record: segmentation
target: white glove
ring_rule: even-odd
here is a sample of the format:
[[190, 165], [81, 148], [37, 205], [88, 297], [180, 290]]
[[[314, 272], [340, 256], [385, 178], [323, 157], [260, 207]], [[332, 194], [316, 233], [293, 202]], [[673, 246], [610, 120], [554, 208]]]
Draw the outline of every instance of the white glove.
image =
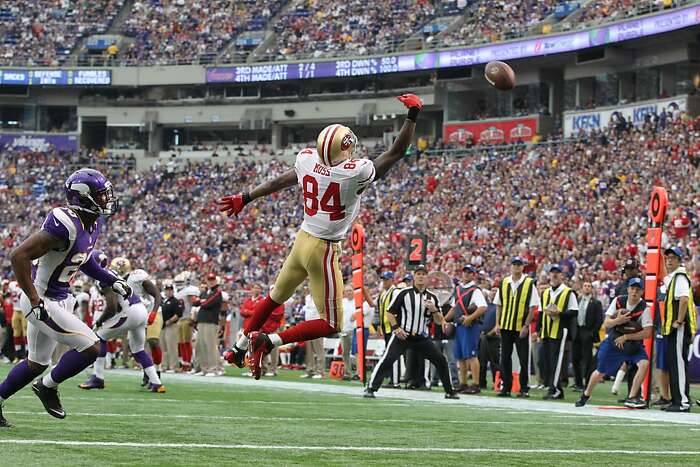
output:
[[131, 287], [127, 283], [127, 282], [121, 279], [119, 279], [112, 284], [112, 290], [119, 295], [124, 299], [128, 299], [132, 295], [132, 291]]

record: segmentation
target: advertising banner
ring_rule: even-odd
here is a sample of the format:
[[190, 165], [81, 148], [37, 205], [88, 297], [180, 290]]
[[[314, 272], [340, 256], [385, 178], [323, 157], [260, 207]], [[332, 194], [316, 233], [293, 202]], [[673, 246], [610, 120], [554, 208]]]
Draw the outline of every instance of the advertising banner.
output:
[[679, 96], [671, 98], [647, 101], [621, 106], [600, 108], [583, 111], [572, 111], [564, 113], [564, 133], [565, 137], [570, 137], [577, 134], [582, 130], [586, 131], [604, 129], [610, 122], [612, 117], [616, 115], [627, 120], [631, 120], [634, 125], [638, 125], [644, 122], [646, 116], [663, 111], [676, 110], [683, 111], [687, 111], [687, 96]]
[[66, 152], [74, 152], [78, 150], [79, 139], [78, 135], [68, 134], [29, 133], [25, 134], [0, 134], [0, 150], [7, 149], [24, 149], [34, 151], [46, 151], [52, 148]]
[[526, 118], [502, 119], [498, 119], [482, 121], [456, 122], [448, 122], [443, 125], [443, 138], [445, 142], [462, 144], [471, 139], [473, 143], [492, 144], [497, 144], [517, 142], [529, 142], [537, 134], [538, 128], [538, 117], [524, 117]]

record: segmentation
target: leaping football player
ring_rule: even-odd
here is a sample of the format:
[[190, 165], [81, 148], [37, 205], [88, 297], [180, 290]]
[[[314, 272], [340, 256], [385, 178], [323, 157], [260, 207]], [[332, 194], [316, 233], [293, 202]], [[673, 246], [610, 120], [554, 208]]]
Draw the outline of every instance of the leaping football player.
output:
[[[160, 294], [142, 269], [130, 272], [130, 263], [127, 270], [126, 258], [118, 257], [111, 262], [111, 269], [116, 273], [121, 272], [127, 274], [127, 282], [134, 293], [126, 299], [117, 295], [108, 287], [103, 284], [99, 285], [106, 302], [106, 310], [94, 325], [95, 333], [100, 340], [100, 350], [93, 369], [93, 374], [86, 382], [79, 385], [80, 389], [104, 389], [104, 372], [108, 340], [115, 339], [127, 332], [131, 353], [146, 374], [151, 392], [162, 393], [166, 392], [155, 367], [152, 358], [145, 350], [147, 320], [156, 313], [149, 312], [140, 297], [144, 292], [143, 285], [147, 282], [155, 288], [149, 292], [157, 294], [152, 296], [160, 301]], [[106, 266], [108, 260], [105, 254], [95, 250], [93, 254], [101, 265]], [[146, 286], [147, 292], [151, 286]], [[141, 294], [136, 293], [137, 289]], [[132, 279], [131, 283], [128, 278]]]
[[10, 255], [13, 272], [22, 291], [19, 306], [28, 321], [28, 358], [15, 365], [0, 386], [0, 427], [11, 426], [2, 415], [2, 404], [10, 397], [44, 372], [50, 363], [53, 350], [58, 342], [66, 344], [71, 348], [51, 371], [33, 383], [32, 389], [51, 416], [61, 419], [66, 417], [57, 388], [60, 383], [78, 374], [94, 362], [99, 352], [99, 337], [73, 313], [74, 299], [70, 293], [70, 282], [78, 270], [110, 287], [115, 293], [125, 298], [131, 296], [131, 290], [127, 283], [101, 267], [91, 253], [101, 230], [97, 221], [100, 216], [112, 216], [119, 206], [111, 184], [98, 170], [79, 169], [64, 182], [68, 206], [55, 208], [48, 214], [40, 230], [23, 241]]
[[[329, 125], [320, 132], [314, 148], [306, 148], [298, 153], [294, 167], [273, 180], [257, 186], [251, 191], [219, 199], [219, 209], [229, 216], [238, 215], [246, 205], [257, 199], [298, 184], [303, 191], [304, 205], [304, 220], [294, 242], [292, 249], [283, 266], [269, 295], [256, 306], [253, 316], [249, 319], [239, 340], [225, 355], [226, 361], [243, 368], [247, 348], [250, 358], [251, 371], [256, 380], [261, 377], [261, 359], [275, 347], [294, 342], [305, 341], [328, 336], [338, 332], [342, 323], [343, 280], [339, 263], [340, 243], [345, 237], [360, 209], [360, 196], [375, 179], [381, 179], [395, 163], [403, 157], [414, 135], [416, 119], [423, 106], [421, 99], [412, 93], [397, 97], [408, 109], [407, 118], [392, 146], [375, 160], [351, 158], [357, 143], [356, 135], [347, 127], [339, 124]], [[307, 277], [314, 302], [319, 311], [320, 319], [305, 321], [278, 333], [268, 334], [259, 331], [274, 310], [289, 299], [297, 288]]]

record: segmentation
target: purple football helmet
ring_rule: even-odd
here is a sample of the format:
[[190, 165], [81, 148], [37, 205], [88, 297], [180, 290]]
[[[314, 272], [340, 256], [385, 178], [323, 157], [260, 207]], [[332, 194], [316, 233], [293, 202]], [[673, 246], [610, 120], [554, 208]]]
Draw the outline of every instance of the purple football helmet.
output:
[[114, 195], [112, 185], [101, 172], [93, 169], [84, 168], [75, 172], [69, 176], [65, 183], [65, 190], [69, 207], [73, 209], [98, 215], [109, 216], [115, 214], [118, 208], [118, 199]]
[[93, 250], [92, 255], [96, 260], [97, 262], [102, 268], [107, 269], [109, 262], [109, 260], [106, 254], [100, 250]]

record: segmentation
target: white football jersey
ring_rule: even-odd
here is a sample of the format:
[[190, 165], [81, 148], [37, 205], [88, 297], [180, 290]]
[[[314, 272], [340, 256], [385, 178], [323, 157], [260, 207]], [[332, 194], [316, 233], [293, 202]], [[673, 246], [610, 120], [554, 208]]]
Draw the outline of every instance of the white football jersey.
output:
[[182, 289], [177, 291], [176, 298], [183, 301], [184, 307], [182, 317], [183, 319], [187, 318], [191, 318], [193, 311], [193, 305], [185, 298], [189, 296], [199, 297], [200, 293], [199, 288], [193, 285], [188, 285]]
[[99, 288], [95, 286], [93, 286], [90, 291], [91, 308], [93, 316], [93, 322], [96, 322], [102, 315], [106, 309], [106, 301]]
[[133, 294], [139, 297], [149, 311], [151, 311], [153, 303], [153, 297], [144, 290], [143, 286], [143, 282], [149, 279], [148, 273], [142, 269], [136, 269], [129, 273], [126, 279], [128, 285], [132, 288]]
[[298, 182], [302, 189], [304, 200], [304, 219], [301, 229], [315, 237], [333, 241], [339, 241], [345, 238], [360, 209], [360, 195], [375, 178], [375, 166], [369, 159], [350, 159], [332, 167], [328, 167], [322, 163], [316, 149], [308, 148], [299, 152], [297, 156], [295, 166]]

